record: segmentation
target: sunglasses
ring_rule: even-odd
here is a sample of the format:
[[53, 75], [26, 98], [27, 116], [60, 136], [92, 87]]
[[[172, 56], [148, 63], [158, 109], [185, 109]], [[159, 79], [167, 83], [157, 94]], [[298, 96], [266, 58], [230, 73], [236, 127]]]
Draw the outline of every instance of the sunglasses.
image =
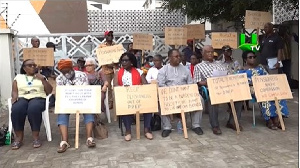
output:
[[129, 59], [122, 59], [121, 61], [122, 63], [126, 63], [130, 61]]
[[23, 65], [25, 66], [33, 68], [36, 68], [38, 66], [35, 64], [27, 64]]
[[257, 57], [255, 56], [251, 56], [247, 57], [247, 59], [255, 59]]

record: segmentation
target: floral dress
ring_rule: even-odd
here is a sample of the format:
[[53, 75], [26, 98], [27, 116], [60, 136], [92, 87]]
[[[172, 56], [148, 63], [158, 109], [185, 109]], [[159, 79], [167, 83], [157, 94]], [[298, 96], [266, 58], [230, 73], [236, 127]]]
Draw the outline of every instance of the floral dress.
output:
[[[253, 99], [255, 99], [255, 95], [254, 90], [252, 84], [252, 76], [268, 75], [268, 73], [260, 64], [258, 67], [251, 69], [243, 70], [239, 70], [238, 73], [246, 73], [247, 75], [248, 81], [250, 85], [250, 89], [252, 96]], [[267, 122], [270, 118], [272, 118], [277, 116], [276, 110], [275, 101], [265, 101], [267, 102], [263, 102], [259, 103], [261, 107], [261, 111], [264, 118]], [[283, 116], [284, 117], [288, 117], [289, 113], [286, 100], [280, 100], [279, 103], [280, 109]]]

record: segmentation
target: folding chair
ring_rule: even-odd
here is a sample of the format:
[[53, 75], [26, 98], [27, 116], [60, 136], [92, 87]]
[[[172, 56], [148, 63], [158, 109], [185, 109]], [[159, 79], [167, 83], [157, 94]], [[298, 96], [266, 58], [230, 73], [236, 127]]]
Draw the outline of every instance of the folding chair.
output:
[[[46, 111], [42, 112], [42, 117], [46, 131], [47, 139], [48, 141], [52, 141], [51, 130], [49, 116], [49, 99], [52, 95], [53, 94], [49, 94], [46, 98], [45, 110]], [[9, 126], [8, 130], [10, 135], [10, 143], [11, 141], [12, 127], [11, 114], [12, 110], [11, 112], [12, 105], [11, 100], [13, 98], [9, 98], [8, 101], [9, 117]]]

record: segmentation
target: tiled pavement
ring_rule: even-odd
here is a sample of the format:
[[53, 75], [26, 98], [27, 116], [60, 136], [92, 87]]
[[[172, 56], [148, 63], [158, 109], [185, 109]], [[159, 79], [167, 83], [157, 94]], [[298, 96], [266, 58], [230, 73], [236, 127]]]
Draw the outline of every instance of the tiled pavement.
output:
[[[62, 154], [58, 154], [56, 150], [60, 140], [60, 136], [55, 123], [56, 115], [50, 114], [51, 120], [53, 142], [46, 142], [45, 130], [43, 125], [41, 131], [41, 139], [44, 145], [38, 149], [33, 149], [31, 143], [30, 129], [27, 122], [26, 127], [25, 145], [16, 151], [12, 151], [9, 146], [0, 147], [0, 167], [7, 168], [47, 167], [62, 168], [70, 167], [74, 168], [85, 167], [92, 167], [105, 168], [118, 167], [122, 168], [133, 167], [193, 167], [198, 168], [202, 167], [206, 168], [227, 167], [257, 168], [266, 167], [290, 168], [298, 167], [298, 128], [299, 130], [298, 121], [299, 113], [298, 104], [298, 91], [294, 95], [294, 100], [289, 100], [290, 117], [285, 120], [286, 128], [285, 132], [280, 130], [274, 131], [265, 127], [265, 123], [257, 110], [256, 111], [257, 126], [252, 128], [252, 112], [243, 112], [241, 124], [245, 130], [239, 135], [224, 126], [229, 116], [226, 112], [220, 113], [219, 119], [223, 134], [219, 136], [214, 135], [210, 129], [207, 113], [203, 115], [202, 126], [204, 131], [204, 135], [198, 136], [188, 129], [189, 139], [184, 139], [183, 135], [177, 134], [176, 129], [171, 133], [170, 137], [164, 138], [161, 137], [161, 131], [154, 132], [155, 139], [151, 141], [145, 139], [142, 135], [140, 140], [136, 140], [133, 134], [133, 140], [129, 142], [125, 142], [122, 137], [117, 123], [108, 124], [109, 132], [109, 138], [104, 140], [97, 140], [97, 147], [93, 149], [88, 149], [85, 145], [85, 132], [82, 122], [80, 129], [80, 145], [78, 150], [74, 149], [75, 120], [71, 121], [70, 136], [70, 143], [72, 147]], [[2, 124], [7, 120], [7, 115], [2, 114], [0, 118], [0, 124]], [[228, 106], [223, 106], [224, 110]], [[173, 126], [176, 125], [174, 120]]]

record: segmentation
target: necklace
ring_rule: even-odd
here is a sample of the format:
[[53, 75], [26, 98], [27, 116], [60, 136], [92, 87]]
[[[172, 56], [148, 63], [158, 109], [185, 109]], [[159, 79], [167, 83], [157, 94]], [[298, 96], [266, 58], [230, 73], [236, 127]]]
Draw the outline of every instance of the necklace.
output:
[[31, 86], [33, 83], [34, 78], [33, 76], [31, 82], [30, 80], [29, 82], [28, 77], [29, 76], [25, 75], [26, 81], [28, 86]]

